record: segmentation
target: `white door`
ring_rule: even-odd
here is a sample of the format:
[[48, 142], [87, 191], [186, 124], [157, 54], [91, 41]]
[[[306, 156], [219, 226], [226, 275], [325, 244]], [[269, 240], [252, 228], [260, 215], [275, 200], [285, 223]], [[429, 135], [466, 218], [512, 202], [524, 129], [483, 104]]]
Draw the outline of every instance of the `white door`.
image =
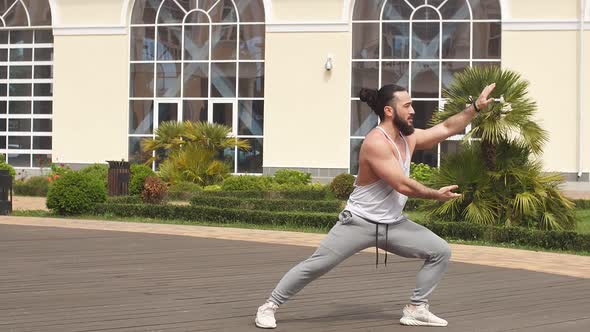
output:
[[[154, 125], [154, 131], [159, 128], [160, 124], [164, 122], [174, 121], [176, 122], [182, 119], [181, 109], [179, 100], [162, 100], [160, 101], [156, 101], [156, 105]], [[161, 158], [165, 157], [163, 151], [154, 151], [153, 155], [154, 157], [157, 153]], [[153, 169], [157, 169], [160, 160], [155, 160], [153, 164]]]
[[215, 99], [213, 100], [209, 100], [208, 115], [209, 122], [214, 123], [222, 124], [232, 128], [232, 134], [235, 135], [237, 134], [237, 113], [236, 100], [222, 99]]
[[[233, 136], [237, 136], [237, 125], [238, 121], [237, 116], [237, 103], [235, 99], [209, 99], [208, 115], [209, 123], [215, 123], [224, 125], [229, 127], [232, 129], [231, 134]], [[237, 148], [230, 148], [223, 151], [223, 159], [229, 162], [233, 165], [232, 173], [237, 172]]]
[[155, 123], [154, 130], [157, 129], [162, 122], [173, 121], [178, 121], [181, 119], [180, 108], [180, 101], [174, 100], [171, 101], [167, 100], [165, 101], [157, 101], [157, 105], [155, 114], [156, 120], [155, 118]]

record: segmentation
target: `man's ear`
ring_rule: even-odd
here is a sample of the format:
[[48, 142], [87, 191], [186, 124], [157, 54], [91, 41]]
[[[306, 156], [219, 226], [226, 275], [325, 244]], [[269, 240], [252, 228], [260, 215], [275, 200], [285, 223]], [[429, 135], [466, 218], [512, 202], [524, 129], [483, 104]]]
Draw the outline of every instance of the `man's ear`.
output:
[[389, 106], [385, 106], [384, 109], [384, 114], [389, 116], [392, 117], [393, 117], [394, 114], [393, 107]]

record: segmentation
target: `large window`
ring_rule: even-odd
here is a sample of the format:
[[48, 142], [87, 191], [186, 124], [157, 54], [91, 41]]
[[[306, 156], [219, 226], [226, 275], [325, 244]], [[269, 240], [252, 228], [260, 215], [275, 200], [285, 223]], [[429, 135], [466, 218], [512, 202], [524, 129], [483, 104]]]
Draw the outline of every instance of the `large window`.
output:
[[250, 151], [227, 150], [222, 155], [234, 165], [234, 173], [262, 173], [264, 101], [264, 51], [265, 35], [264, 8], [261, 0], [136, 0], [133, 11], [130, 30], [130, 97], [129, 120], [129, 160], [143, 163], [147, 158], [140, 148], [140, 142], [147, 137], [151, 137], [162, 121], [205, 121], [224, 124], [232, 128], [234, 136], [249, 140], [252, 147]]
[[[379, 119], [366, 104], [361, 102], [357, 96], [362, 87], [376, 89], [386, 84], [396, 84], [407, 88], [412, 98], [415, 111], [414, 127], [425, 129], [435, 111], [443, 104], [442, 91], [452, 82], [454, 74], [470, 66], [500, 66], [501, 15], [499, 3], [494, 0], [356, 0], [353, 19], [351, 114], [350, 149], [350, 172], [355, 175], [358, 171], [358, 154], [365, 135], [378, 124]], [[460, 148], [459, 142], [463, 135], [457, 135], [428, 151], [415, 151], [412, 161], [438, 166], [441, 157]]]
[[53, 53], [53, 33], [51, 29], [51, 19], [50, 8], [47, 0], [0, 0], [0, 153], [6, 154], [8, 163], [18, 168], [46, 167], [51, 163], [52, 139]]

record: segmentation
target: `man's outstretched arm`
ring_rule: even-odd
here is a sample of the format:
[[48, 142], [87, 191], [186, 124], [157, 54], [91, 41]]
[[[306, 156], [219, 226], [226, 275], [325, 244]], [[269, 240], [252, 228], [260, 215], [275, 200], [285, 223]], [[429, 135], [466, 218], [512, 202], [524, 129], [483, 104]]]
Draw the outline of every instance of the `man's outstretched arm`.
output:
[[412, 179], [406, 176], [398, 161], [394, 156], [388, 143], [384, 144], [375, 140], [366, 140], [363, 144], [362, 149], [365, 149], [369, 165], [375, 174], [397, 191], [402, 194], [411, 197], [429, 199], [433, 199], [441, 201], [446, 201], [453, 198], [459, 197], [462, 195], [452, 192], [459, 187], [454, 185], [443, 187], [438, 190], [427, 187]]
[[[477, 114], [472, 104], [470, 105], [463, 111], [458, 113], [441, 123], [426, 130], [418, 129], [415, 130], [416, 144], [416, 150], [420, 150], [429, 149], [451, 136], [455, 135], [463, 131], [466, 127], [473, 119]], [[493, 100], [492, 98], [488, 99], [489, 94], [494, 90], [495, 83], [485, 87], [476, 102], [477, 108], [481, 110], [491, 103]]]

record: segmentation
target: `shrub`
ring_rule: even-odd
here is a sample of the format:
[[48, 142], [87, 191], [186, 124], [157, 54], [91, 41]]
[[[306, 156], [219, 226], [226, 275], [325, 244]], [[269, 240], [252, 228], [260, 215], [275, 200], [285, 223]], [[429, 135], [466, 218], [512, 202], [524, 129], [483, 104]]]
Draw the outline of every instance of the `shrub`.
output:
[[83, 173], [70, 171], [65, 173], [53, 182], [48, 191], [47, 200], [47, 207], [62, 215], [71, 215], [87, 213], [92, 211], [97, 203], [102, 203], [106, 201], [107, 195], [106, 188], [100, 180]]
[[303, 188], [297, 188], [279, 191], [273, 192], [269, 192], [269, 198], [299, 199], [300, 200], [326, 200], [331, 198], [328, 196], [327, 187], [321, 186], [306, 186]]
[[45, 176], [36, 176], [23, 180], [18, 180], [14, 182], [14, 187], [13, 187], [15, 195], [27, 196], [31, 196], [46, 197], [48, 192], [49, 186], [49, 179]]
[[195, 192], [204, 190], [197, 184], [190, 182], [180, 182], [170, 185], [168, 189], [168, 199], [173, 200], [182, 200], [180, 201], [190, 200]]
[[275, 180], [271, 177], [265, 176], [245, 175], [240, 176], [232, 176], [225, 179], [220, 187], [224, 190], [231, 191], [257, 191], [270, 190]]
[[277, 212], [233, 209], [223, 209], [212, 207], [177, 205], [149, 205], [99, 204], [96, 209], [96, 214], [107, 214], [122, 217], [140, 217], [162, 219], [170, 219], [192, 221], [226, 223], [242, 223], [274, 225], [287, 225], [309, 227], [315, 227], [326, 230], [333, 226], [337, 219], [337, 214], [333, 213], [286, 212]]
[[222, 189], [221, 185], [208, 185], [203, 188], [203, 190], [208, 192], [221, 191]]
[[145, 165], [139, 164], [133, 164], [130, 168], [131, 176], [129, 184], [129, 195], [140, 195], [143, 190], [145, 178], [149, 176], [154, 176], [155, 174], [151, 168]]
[[63, 175], [68, 172], [72, 171], [72, 170], [69, 166], [62, 164], [56, 164], [52, 163], [50, 167], [51, 169], [50, 177], [51, 175], [55, 179], [59, 178], [58, 177]]
[[176, 192], [195, 192], [203, 190], [198, 184], [190, 182], [181, 182], [170, 185], [169, 190], [169, 192], [175, 191]]
[[230, 209], [243, 209], [254, 210], [277, 211], [302, 211], [315, 212], [338, 213], [343, 207], [341, 201], [334, 200], [330, 201], [315, 201], [284, 199], [264, 199], [224, 197], [204, 196], [199, 196], [191, 198], [191, 205], [198, 206], [205, 206]]
[[155, 132], [155, 139], [145, 139], [142, 144], [142, 151], [150, 154], [155, 151], [158, 156], [154, 158], [161, 160], [159, 167], [159, 174], [161, 178], [170, 183], [186, 181], [197, 183], [204, 186], [214, 184], [218, 184], [230, 175], [233, 165], [219, 157], [221, 152], [229, 148], [233, 151], [236, 147], [240, 150], [250, 150], [250, 143], [246, 140], [237, 138], [231, 135], [232, 128], [224, 125], [199, 121], [195, 122], [186, 121], [182, 122], [172, 121], [166, 121], [159, 124], [158, 128]]
[[573, 201], [575, 205], [576, 209], [589, 209], [590, 207], [590, 200], [578, 199]]
[[287, 169], [288, 170], [279, 170], [275, 172], [274, 177], [275, 182], [281, 185], [283, 184], [294, 185], [306, 185], [311, 183], [311, 174], [295, 170], [291, 170]]
[[141, 198], [144, 203], [153, 204], [161, 204], [166, 197], [168, 189], [166, 184], [162, 180], [157, 177], [153, 176], [146, 176], [143, 190], [141, 194]]
[[102, 182], [104, 183], [105, 187], [107, 187], [108, 176], [108, 172], [109, 166], [106, 164], [93, 164], [93, 165], [82, 168], [79, 172], [81, 173], [90, 175], [90, 176], [98, 179]]
[[350, 174], [344, 173], [336, 176], [332, 181], [330, 185], [330, 188], [337, 198], [345, 200], [348, 199], [354, 188], [355, 177]]
[[327, 193], [325, 187], [321, 186], [306, 186], [306, 189], [298, 190], [270, 191], [225, 191], [221, 190], [215, 191], [204, 190], [204, 191], [195, 193], [195, 196], [207, 196], [226, 197], [249, 198], [281, 199], [287, 199], [310, 200], [314, 201], [317, 200], [327, 200], [330, 198]]
[[437, 168], [430, 167], [429, 165], [421, 163], [416, 163], [412, 162], [410, 169], [410, 177], [415, 180], [419, 182], [427, 185], [431, 183], [433, 175]]
[[15, 170], [10, 164], [6, 163], [6, 159], [4, 155], [2, 154], [0, 154], [0, 170], [8, 170], [13, 179], [14, 179], [16, 175], [16, 171]]
[[[442, 160], [439, 170], [433, 175], [432, 186], [439, 187], [454, 184], [459, 186], [458, 191], [462, 196], [439, 204], [432, 212], [432, 216], [442, 220], [511, 226], [519, 226], [547, 230], [575, 229], [576, 225], [574, 205], [560, 193], [559, 188], [565, 180], [562, 175], [545, 173], [540, 157], [549, 138], [548, 132], [540, 126], [536, 116], [537, 104], [527, 95], [529, 83], [516, 72], [496, 67], [471, 67], [455, 75], [452, 84], [442, 93], [446, 100], [442, 111], [434, 113], [430, 124], [435, 125], [463, 111], [470, 96], [478, 96], [489, 82], [495, 82], [496, 86], [490, 97], [504, 96], [500, 102], [490, 103], [472, 123], [470, 131], [463, 136], [463, 144], [459, 152], [447, 156]], [[480, 138], [476, 141], [469, 142], [474, 137]]]

